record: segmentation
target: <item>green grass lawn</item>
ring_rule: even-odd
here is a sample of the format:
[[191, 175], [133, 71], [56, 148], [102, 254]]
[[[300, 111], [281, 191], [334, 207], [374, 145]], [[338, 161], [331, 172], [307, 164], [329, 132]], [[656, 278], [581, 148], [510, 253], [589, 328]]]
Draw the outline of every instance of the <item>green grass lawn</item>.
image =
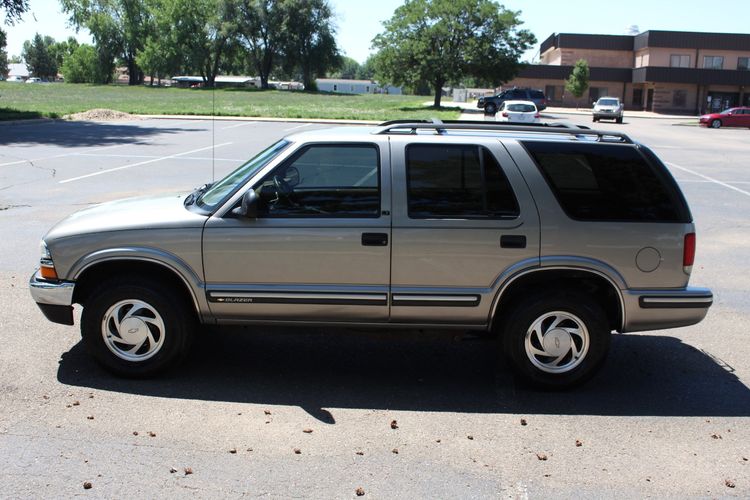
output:
[[208, 115], [295, 118], [310, 118], [376, 120], [431, 118], [457, 119], [460, 111], [454, 108], [442, 108], [438, 110], [422, 106], [432, 98], [423, 96], [368, 95], [345, 95], [281, 91], [265, 91], [238, 89], [187, 89], [138, 86], [134, 87], [109, 85], [61, 84], [27, 84], [0, 82], [0, 120], [38, 117], [42, 116], [56, 118], [69, 114], [97, 108], [106, 108], [134, 114]]

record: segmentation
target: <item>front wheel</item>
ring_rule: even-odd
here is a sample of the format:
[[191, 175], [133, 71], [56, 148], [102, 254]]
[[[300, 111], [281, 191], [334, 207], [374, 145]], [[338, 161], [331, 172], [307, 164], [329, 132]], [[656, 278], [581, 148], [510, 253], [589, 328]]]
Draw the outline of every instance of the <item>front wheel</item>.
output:
[[119, 376], [139, 378], [152, 376], [175, 365], [187, 355], [195, 326], [194, 313], [181, 295], [158, 282], [142, 277], [133, 277], [114, 279], [101, 284], [84, 306], [81, 321], [81, 331], [84, 344], [90, 354], [107, 369]]
[[711, 128], [717, 129], [721, 127], [722, 125], [721, 121], [718, 119], [713, 119], [710, 124]]
[[616, 118], [616, 123], [621, 124], [623, 123], [623, 117], [620, 117]]
[[590, 297], [582, 294], [568, 293], [541, 296], [525, 304], [519, 304], [516, 310], [512, 312], [504, 326], [503, 339], [503, 350], [518, 375], [524, 380], [538, 387], [548, 389], [561, 389], [585, 382], [601, 367], [609, 349], [611, 333], [603, 309]]
[[496, 114], [497, 110], [497, 106], [493, 103], [488, 103], [485, 107], [485, 114], [489, 114], [492, 115]]

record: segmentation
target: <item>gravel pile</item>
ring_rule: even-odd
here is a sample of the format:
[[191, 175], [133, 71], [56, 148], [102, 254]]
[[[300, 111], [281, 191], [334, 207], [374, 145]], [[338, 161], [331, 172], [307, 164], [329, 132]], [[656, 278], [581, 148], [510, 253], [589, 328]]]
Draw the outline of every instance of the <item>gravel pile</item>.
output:
[[107, 109], [93, 109], [87, 111], [64, 116], [65, 119], [80, 121], [111, 121], [134, 120], [139, 118], [133, 115], [123, 112]]

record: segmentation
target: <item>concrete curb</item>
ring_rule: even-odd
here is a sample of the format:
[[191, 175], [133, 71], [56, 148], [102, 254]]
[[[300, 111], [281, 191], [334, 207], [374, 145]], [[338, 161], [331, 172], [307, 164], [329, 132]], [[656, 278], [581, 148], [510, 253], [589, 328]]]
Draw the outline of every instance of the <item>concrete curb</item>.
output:
[[212, 121], [237, 121], [260, 122], [291, 123], [303, 123], [355, 125], [379, 125], [383, 120], [378, 121], [366, 120], [338, 119], [293, 118], [256, 117], [234, 116], [193, 115], [132, 115], [139, 118], [148, 119], [183, 120]]

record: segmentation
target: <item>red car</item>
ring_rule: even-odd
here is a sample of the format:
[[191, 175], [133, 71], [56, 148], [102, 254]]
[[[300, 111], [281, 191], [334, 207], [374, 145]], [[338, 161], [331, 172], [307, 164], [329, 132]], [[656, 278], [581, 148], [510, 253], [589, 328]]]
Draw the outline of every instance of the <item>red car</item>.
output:
[[713, 128], [728, 127], [746, 127], [750, 128], [750, 107], [739, 107], [728, 109], [719, 113], [706, 114], [701, 116], [699, 122], [700, 126], [705, 126]]

